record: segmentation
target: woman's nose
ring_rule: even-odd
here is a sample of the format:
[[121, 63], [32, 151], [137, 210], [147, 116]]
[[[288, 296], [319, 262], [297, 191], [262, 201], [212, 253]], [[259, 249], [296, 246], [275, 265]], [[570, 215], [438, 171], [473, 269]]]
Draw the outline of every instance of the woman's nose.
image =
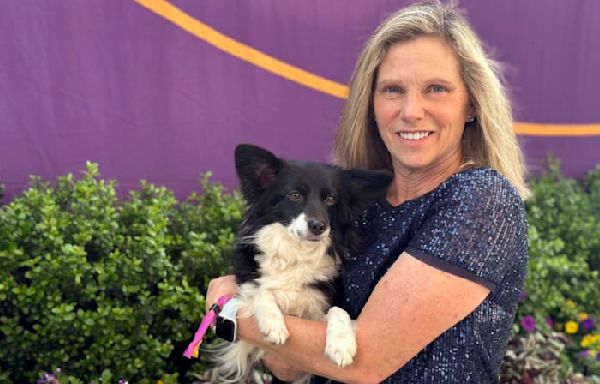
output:
[[415, 92], [407, 92], [403, 98], [401, 108], [400, 114], [402, 119], [407, 122], [413, 122], [418, 120], [422, 118], [424, 114], [422, 96]]

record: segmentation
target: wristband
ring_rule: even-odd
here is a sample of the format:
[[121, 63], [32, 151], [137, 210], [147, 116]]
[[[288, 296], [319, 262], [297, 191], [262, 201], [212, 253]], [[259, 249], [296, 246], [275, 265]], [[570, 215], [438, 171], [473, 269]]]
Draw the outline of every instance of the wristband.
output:
[[237, 320], [236, 322], [239, 299], [240, 298], [234, 297], [225, 304], [219, 313], [216, 320], [216, 327], [215, 331], [217, 336], [218, 337], [230, 342], [235, 342], [237, 339]]

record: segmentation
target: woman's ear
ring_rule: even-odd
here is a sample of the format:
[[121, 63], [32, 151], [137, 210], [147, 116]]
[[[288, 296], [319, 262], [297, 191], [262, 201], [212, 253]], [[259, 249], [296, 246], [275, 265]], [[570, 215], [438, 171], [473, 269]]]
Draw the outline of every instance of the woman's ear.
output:
[[468, 123], [474, 122], [477, 116], [477, 111], [475, 107], [472, 103], [469, 103], [469, 105], [467, 108], [465, 119], [465, 122]]

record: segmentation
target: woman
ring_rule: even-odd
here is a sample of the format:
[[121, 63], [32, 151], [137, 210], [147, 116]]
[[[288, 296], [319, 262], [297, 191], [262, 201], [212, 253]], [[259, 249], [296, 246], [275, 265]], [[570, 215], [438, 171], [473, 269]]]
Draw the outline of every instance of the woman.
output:
[[[337, 367], [324, 355], [325, 323], [286, 316], [290, 337], [283, 346], [265, 343], [253, 319], [239, 319], [239, 336], [267, 351], [271, 368], [282, 379], [293, 379], [298, 369], [337, 381], [352, 383], [480, 383], [497, 382], [500, 364], [505, 351], [526, 269], [527, 257], [526, 224], [522, 198], [527, 195], [522, 159], [512, 127], [511, 109], [494, 64], [485, 54], [477, 37], [461, 14], [452, 6], [435, 2], [413, 5], [391, 15], [372, 35], [361, 54], [351, 80], [349, 96], [335, 140], [334, 153], [337, 163], [345, 167], [386, 168], [393, 170], [394, 179], [385, 196], [366, 212], [362, 225], [371, 244], [365, 254], [356, 256], [342, 271], [343, 299], [340, 303], [356, 321], [357, 353], [352, 364], [344, 368]], [[231, 276], [212, 280], [207, 295], [208, 304], [236, 289]]]

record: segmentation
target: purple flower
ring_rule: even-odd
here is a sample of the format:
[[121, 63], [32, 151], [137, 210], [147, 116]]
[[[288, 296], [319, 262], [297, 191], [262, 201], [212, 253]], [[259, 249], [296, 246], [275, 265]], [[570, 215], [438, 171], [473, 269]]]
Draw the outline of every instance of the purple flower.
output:
[[536, 330], [536, 322], [535, 318], [531, 315], [527, 315], [522, 318], [520, 323], [521, 323], [522, 328], [527, 332], [532, 332]]
[[588, 317], [580, 322], [581, 325], [584, 330], [589, 331], [595, 329], [596, 325], [595, 319], [593, 317], [589, 316]]
[[518, 299], [519, 303], [523, 303], [526, 299], [527, 295], [525, 291], [526, 290], [522, 290], [519, 295]]
[[590, 355], [590, 351], [586, 349], [586, 350], [581, 351], [576, 355], [580, 358], [588, 358]]
[[36, 382], [36, 384], [48, 384], [57, 383], [57, 379], [55, 375], [54, 374], [50, 374], [46, 372], [46, 373], [43, 374], [42, 378], [38, 379]]
[[546, 319], [545, 317], [545, 321], [547, 325], [550, 329], [552, 329], [554, 325], [554, 322], [551, 317], [547, 317]]

